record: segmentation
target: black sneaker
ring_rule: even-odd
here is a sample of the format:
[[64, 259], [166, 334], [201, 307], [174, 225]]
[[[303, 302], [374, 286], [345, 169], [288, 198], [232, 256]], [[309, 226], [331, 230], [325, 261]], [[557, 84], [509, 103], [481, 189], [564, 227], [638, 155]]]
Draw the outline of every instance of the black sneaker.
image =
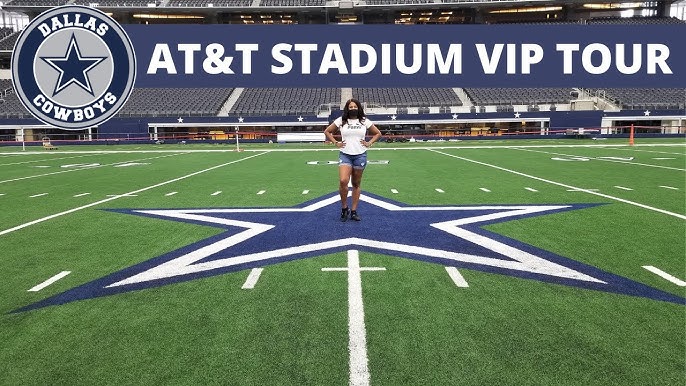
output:
[[340, 219], [342, 222], [346, 222], [350, 213], [350, 209], [346, 207], [347, 208], [342, 208], [341, 212], [341, 216]]
[[350, 216], [351, 219], [355, 221], [361, 221], [361, 219], [359, 215], [358, 215], [356, 211], [351, 211]]

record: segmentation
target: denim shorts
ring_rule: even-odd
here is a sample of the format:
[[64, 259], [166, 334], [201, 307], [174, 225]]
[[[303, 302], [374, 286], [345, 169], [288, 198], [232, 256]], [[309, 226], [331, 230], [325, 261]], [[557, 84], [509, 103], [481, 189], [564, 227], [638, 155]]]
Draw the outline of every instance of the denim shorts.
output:
[[364, 170], [366, 166], [367, 162], [367, 152], [361, 154], [355, 155], [350, 155], [345, 153], [339, 152], [339, 166], [342, 165], [352, 166], [355, 170], [356, 169]]

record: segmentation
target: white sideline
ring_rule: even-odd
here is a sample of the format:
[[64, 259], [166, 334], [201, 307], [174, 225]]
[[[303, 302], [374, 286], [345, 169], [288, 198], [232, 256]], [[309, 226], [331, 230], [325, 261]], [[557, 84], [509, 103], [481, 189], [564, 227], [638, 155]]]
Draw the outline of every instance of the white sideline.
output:
[[620, 202], [657, 212], [669, 215], [678, 218], [686, 220], [686, 216], [676, 213], [642, 204], [628, 200], [585, 189], [546, 179], [515, 171], [513, 170], [490, 164], [462, 157], [439, 151], [431, 149], [428, 150], [430, 151], [469, 162], [493, 168], [507, 172], [540, 181], [578, 191], [598, 196]]
[[243, 158], [215, 166], [195, 172], [170, 180], [143, 188], [137, 190], [107, 198], [99, 201], [51, 215], [23, 224], [7, 229], [0, 231], [0, 236], [49, 220], [55, 218], [68, 214], [76, 212], [80, 210], [92, 207], [107, 202], [112, 201], [125, 196], [138, 193], [152, 189], [172, 183], [225, 166], [243, 161], [269, 153], [267, 150], [265, 152], [256, 154]]

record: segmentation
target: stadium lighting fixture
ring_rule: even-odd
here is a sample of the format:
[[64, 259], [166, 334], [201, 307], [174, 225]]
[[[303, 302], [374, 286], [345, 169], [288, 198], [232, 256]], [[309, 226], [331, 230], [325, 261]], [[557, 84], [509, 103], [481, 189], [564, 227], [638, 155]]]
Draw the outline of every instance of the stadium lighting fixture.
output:
[[133, 14], [132, 17], [139, 19], [203, 19], [203, 16], [191, 15], [174, 15], [152, 14]]
[[557, 11], [561, 11], [563, 7], [557, 6], [552, 7], [538, 7], [524, 8], [508, 9], [504, 9], [491, 11], [488, 13], [495, 14], [518, 13], [544, 12]]
[[641, 7], [643, 3], [637, 2], [629, 2], [627, 3], [614, 3], [596, 4], [598, 3], [590, 4], [584, 4], [582, 7], [592, 9], [622, 9], [637, 8]]

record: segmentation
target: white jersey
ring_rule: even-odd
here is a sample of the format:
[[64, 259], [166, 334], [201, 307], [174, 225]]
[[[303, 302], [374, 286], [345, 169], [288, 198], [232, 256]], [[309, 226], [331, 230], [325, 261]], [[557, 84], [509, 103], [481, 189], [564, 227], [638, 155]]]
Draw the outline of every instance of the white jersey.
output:
[[364, 122], [361, 122], [357, 119], [348, 119], [345, 125], [342, 125], [342, 117], [338, 117], [333, 123], [340, 129], [342, 140], [346, 145], [339, 150], [342, 152], [349, 155], [356, 155], [361, 154], [367, 151], [366, 147], [362, 145], [360, 141], [364, 140], [368, 129], [374, 124], [370, 119], [365, 118]]

